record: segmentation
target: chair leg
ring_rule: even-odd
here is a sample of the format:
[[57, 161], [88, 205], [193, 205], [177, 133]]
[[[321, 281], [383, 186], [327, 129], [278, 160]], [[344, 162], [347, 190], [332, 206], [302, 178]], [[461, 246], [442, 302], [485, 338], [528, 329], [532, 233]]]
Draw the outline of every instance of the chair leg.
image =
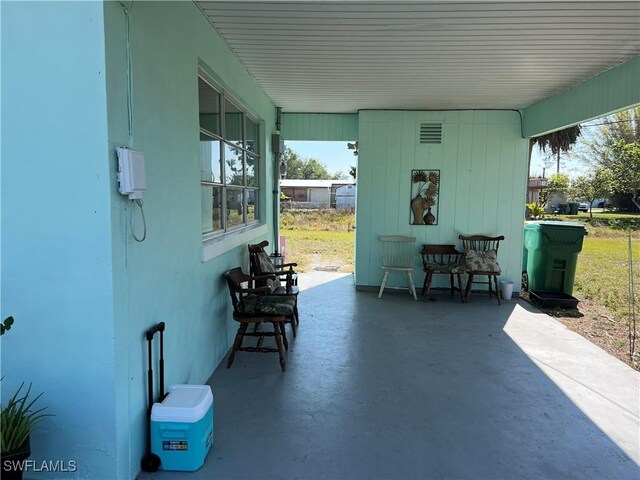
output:
[[501, 293], [499, 289], [498, 280], [498, 279], [497, 275], [493, 275], [493, 277], [495, 284], [496, 292], [496, 296], [498, 300], [498, 304], [501, 305]]
[[454, 296], [454, 278], [453, 274], [450, 274], [450, 286], [451, 296]]
[[386, 282], [388, 277], [389, 272], [387, 269], [384, 274], [382, 283], [379, 291], [378, 298], [382, 298], [381, 297], [383, 293]]
[[284, 358], [283, 342], [281, 332], [281, 322], [273, 322], [274, 334], [278, 352], [279, 356], [279, 361], [282, 371], [285, 371], [286, 367], [285, 356]]
[[422, 291], [421, 292], [421, 296], [424, 296], [426, 292], [428, 283], [429, 272], [425, 273], [425, 274]]
[[[294, 311], [295, 321], [296, 325], [299, 325], [299, 316], [297, 304], [297, 300], [296, 298], [296, 302], [294, 306]], [[295, 337], [295, 332], [294, 335]]]
[[463, 290], [462, 283], [461, 274], [459, 273], [457, 273], [458, 287], [460, 292], [461, 298], [462, 303], [466, 303], [466, 301]]
[[432, 282], [433, 278], [433, 273], [429, 272], [427, 275], [426, 279], [425, 277], [426, 289], [426, 295], [429, 295]]
[[468, 278], [466, 287], [465, 292], [465, 303], [468, 302], [470, 294], [474, 276], [472, 273], [468, 273]]
[[283, 321], [281, 322], [279, 322], [279, 324], [281, 332], [283, 345], [285, 350], [288, 350], [288, 340], [286, 335], [285, 326], [285, 322]]
[[405, 272], [407, 273], [408, 280], [410, 292], [413, 296], [414, 300], [417, 301], [417, 296], [414, 283], [413, 284], [412, 273], [409, 271]]
[[244, 335], [247, 329], [247, 324], [241, 323], [238, 328], [234, 342], [228, 360], [227, 364], [227, 368], [230, 368], [234, 360], [235, 354], [236, 352], [241, 346]]

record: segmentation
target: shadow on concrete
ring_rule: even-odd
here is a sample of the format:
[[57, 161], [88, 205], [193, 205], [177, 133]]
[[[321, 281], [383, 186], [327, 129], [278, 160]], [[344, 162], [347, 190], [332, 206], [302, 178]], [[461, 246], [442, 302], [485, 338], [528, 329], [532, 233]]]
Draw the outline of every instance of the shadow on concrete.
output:
[[[192, 474], [161, 472], [141, 478], [326, 479], [462, 479], [594, 478], [638, 479], [638, 375], [633, 370], [530, 306], [513, 301], [498, 306], [494, 300], [479, 296], [463, 306], [456, 297], [437, 295], [438, 302], [414, 301], [407, 295], [389, 294], [378, 300], [373, 292], [355, 292], [351, 276], [343, 276], [306, 288], [300, 295], [301, 321], [297, 339], [290, 341], [286, 374], [280, 371], [276, 355], [239, 353], [230, 371], [222, 363], [210, 379], [215, 401], [215, 444], [203, 468]], [[593, 364], [606, 371], [594, 372]]]

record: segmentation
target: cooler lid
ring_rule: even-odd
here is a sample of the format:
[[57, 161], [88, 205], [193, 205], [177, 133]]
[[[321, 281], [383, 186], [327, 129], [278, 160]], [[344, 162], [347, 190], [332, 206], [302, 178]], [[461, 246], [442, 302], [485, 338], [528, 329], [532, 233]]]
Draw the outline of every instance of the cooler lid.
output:
[[171, 422], [194, 423], [203, 418], [213, 402], [213, 398], [211, 390], [208, 385], [173, 385], [169, 387], [169, 393], [161, 403], [154, 403], [151, 414], [151, 421]]

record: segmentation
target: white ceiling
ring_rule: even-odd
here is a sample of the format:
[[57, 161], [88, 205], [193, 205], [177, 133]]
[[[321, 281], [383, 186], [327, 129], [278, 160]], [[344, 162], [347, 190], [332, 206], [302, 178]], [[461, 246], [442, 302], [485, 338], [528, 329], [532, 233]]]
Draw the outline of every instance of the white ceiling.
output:
[[216, 29], [275, 103], [286, 112], [353, 112], [363, 109], [516, 109], [525, 107], [570, 87], [640, 54], [640, 1], [582, 1], [578, 2], [482, 1], [236, 1], [196, 1]]

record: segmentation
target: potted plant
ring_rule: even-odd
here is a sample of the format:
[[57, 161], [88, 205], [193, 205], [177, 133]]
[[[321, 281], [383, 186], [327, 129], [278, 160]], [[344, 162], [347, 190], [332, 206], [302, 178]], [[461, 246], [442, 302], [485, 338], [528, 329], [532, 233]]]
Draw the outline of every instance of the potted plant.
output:
[[[30, 434], [38, 423], [49, 414], [42, 413], [47, 407], [37, 408], [33, 407], [43, 394], [41, 393], [34, 397], [31, 393], [31, 384], [24, 390], [24, 381], [15, 393], [0, 410], [0, 455], [2, 462], [2, 472], [1, 476], [3, 480], [21, 480], [23, 476], [24, 461], [30, 456]], [[13, 317], [9, 317], [0, 324], [0, 335], [2, 335], [12, 327]]]

